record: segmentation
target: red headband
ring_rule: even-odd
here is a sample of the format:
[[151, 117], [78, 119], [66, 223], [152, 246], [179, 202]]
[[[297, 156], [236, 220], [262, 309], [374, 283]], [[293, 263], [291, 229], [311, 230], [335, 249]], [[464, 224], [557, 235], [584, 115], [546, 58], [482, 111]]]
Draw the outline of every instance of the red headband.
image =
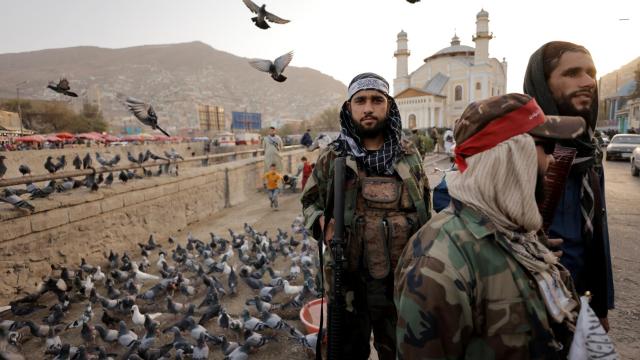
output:
[[461, 144], [456, 144], [455, 151], [455, 162], [458, 168], [461, 173], [465, 171], [467, 167], [466, 158], [492, 148], [500, 143], [513, 137], [527, 132], [545, 122], [545, 116], [542, 110], [533, 98], [529, 102], [517, 109], [503, 116], [492, 121], [480, 131], [469, 138]]

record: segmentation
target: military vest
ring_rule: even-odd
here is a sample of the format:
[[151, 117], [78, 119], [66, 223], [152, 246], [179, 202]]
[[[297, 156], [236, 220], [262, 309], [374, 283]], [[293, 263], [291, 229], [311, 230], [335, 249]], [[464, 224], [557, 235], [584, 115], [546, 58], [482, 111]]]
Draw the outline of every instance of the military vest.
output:
[[[417, 152], [405, 154], [393, 164], [397, 175], [389, 176], [367, 176], [352, 157], [347, 158], [347, 180], [345, 186], [345, 222], [346, 255], [349, 271], [357, 271], [362, 264], [373, 278], [380, 279], [384, 278], [393, 271], [402, 252], [410, 237], [430, 219], [429, 202], [429, 193], [424, 191], [428, 186], [426, 177], [422, 169], [421, 159]], [[333, 159], [331, 159], [329, 173], [333, 174]], [[332, 189], [332, 178], [330, 178], [328, 189]]]

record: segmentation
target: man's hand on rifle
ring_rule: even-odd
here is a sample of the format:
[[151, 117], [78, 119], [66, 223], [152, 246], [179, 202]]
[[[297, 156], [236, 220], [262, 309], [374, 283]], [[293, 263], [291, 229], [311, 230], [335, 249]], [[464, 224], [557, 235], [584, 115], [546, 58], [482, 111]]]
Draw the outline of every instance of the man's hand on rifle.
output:
[[325, 222], [325, 218], [322, 214], [319, 218], [319, 221], [320, 227], [324, 234], [324, 242], [326, 246], [330, 246], [332, 238], [334, 233], [335, 219], [332, 218], [327, 225], [327, 229], [328, 230], [324, 231]]

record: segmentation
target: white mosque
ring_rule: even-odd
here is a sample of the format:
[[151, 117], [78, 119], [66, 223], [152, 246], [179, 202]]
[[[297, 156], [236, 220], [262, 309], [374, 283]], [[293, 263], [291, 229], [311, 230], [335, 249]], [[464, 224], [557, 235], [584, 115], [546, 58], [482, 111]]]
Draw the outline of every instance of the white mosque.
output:
[[476, 15], [476, 34], [472, 37], [475, 47], [462, 45], [457, 35], [452, 38], [451, 45], [424, 59], [424, 64], [410, 74], [408, 72], [408, 59], [410, 55], [407, 33], [402, 30], [397, 36], [397, 49], [394, 54], [397, 60], [397, 72], [394, 81], [394, 96], [400, 110], [404, 128], [448, 127], [453, 129], [453, 124], [470, 102], [505, 93], [507, 77], [507, 63], [503, 57], [502, 62], [495, 58], [489, 58], [489, 42], [494, 36], [489, 31], [489, 13], [483, 9]]

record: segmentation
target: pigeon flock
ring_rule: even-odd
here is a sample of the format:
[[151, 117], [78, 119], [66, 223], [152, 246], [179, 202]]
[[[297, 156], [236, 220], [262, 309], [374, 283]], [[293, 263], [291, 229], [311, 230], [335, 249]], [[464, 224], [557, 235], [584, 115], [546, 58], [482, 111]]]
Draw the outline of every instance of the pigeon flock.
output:
[[105, 252], [104, 266], [89, 263], [83, 257], [78, 265], [51, 265], [51, 272], [34, 292], [10, 303], [10, 309], [0, 316], [0, 359], [207, 359], [211, 358], [237, 360], [260, 357], [259, 352], [274, 342], [283, 343], [298, 358], [313, 356], [318, 334], [306, 335], [296, 327], [298, 313], [305, 302], [317, 297], [317, 247], [302, 226], [302, 217], [298, 216], [291, 225], [291, 235], [279, 228], [273, 238], [265, 231], [260, 233], [245, 223], [243, 233], [237, 233], [230, 229], [227, 238], [212, 233], [206, 242], [189, 233], [182, 244], [172, 236], [164, 246], [158, 243], [153, 234], [144, 242], [138, 244], [140, 254]]
[[[35, 206], [21, 197], [28, 193], [29, 199], [46, 198], [54, 192], [64, 192], [83, 187], [96, 191], [102, 186], [110, 187], [115, 179], [113, 171], [109, 171], [108, 175], [104, 176], [102, 172], [97, 175], [90, 152], [82, 158], [77, 154], [71, 163], [76, 170], [87, 169], [94, 171], [80, 180], [69, 177], [59, 180], [50, 180], [42, 189], [32, 182], [27, 183], [24, 189], [6, 187], [0, 193], [0, 202], [9, 203], [16, 208], [34, 212]], [[185, 160], [183, 156], [178, 153], [173, 148], [169, 151], [164, 151], [164, 156], [159, 156], [148, 150], [141, 152], [135, 157], [131, 152], [127, 152], [127, 157], [130, 162], [142, 166], [142, 174], [138, 174], [136, 170], [122, 170], [116, 175], [118, 180], [124, 183], [134, 179], [159, 176], [163, 174], [178, 176], [178, 164], [175, 163], [177, 159]], [[47, 157], [44, 166], [48, 173], [53, 174], [65, 168], [67, 164], [66, 158], [63, 154], [54, 161], [52, 156]], [[100, 167], [106, 169], [112, 168], [120, 162], [121, 158], [119, 153], [109, 159], [95, 151], [95, 158]], [[18, 171], [23, 175], [31, 174], [31, 170], [27, 165], [21, 164]], [[0, 156], [0, 179], [7, 169], [3, 162], [5, 156]], [[154, 171], [146, 168], [158, 165], [158, 169]], [[157, 165], [156, 160], [166, 160]]]

